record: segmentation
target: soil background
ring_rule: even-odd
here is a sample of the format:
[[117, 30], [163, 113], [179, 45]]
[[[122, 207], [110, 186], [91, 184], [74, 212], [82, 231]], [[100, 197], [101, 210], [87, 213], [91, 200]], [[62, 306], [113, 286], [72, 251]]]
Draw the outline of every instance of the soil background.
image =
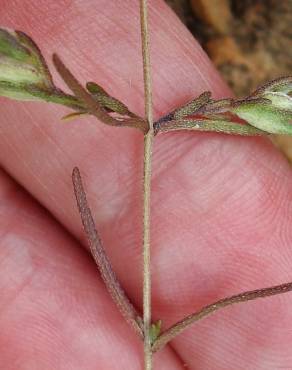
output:
[[[174, 10], [200, 43], [237, 97], [242, 97], [247, 95], [259, 85], [267, 81], [278, 77], [292, 74], [292, 0], [165, 0]], [[292, 137], [274, 136], [273, 140], [292, 162]]]

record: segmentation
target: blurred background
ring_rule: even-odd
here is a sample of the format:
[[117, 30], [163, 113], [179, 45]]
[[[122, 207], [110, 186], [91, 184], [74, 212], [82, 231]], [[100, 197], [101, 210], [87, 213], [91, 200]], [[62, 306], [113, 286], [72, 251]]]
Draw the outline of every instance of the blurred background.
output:
[[[292, 75], [292, 0], [164, 0], [174, 10], [200, 43], [237, 97], [243, 97], [253, 90], [259, 85], [274, 78], [286, 75]], [[292, 163], [292, 138], [287, 136], [274, 136], [273, 141], [285, 154]]]

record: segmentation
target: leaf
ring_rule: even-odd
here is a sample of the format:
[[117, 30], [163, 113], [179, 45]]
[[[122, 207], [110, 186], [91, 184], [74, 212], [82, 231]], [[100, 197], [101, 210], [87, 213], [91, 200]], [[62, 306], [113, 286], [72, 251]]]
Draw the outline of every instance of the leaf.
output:
[[150, 336], [151, 344], [153, 344], [159, 336], [161, 331], [162, 321], [163, 320], [159, 320], [154, 323], [151, 324], [150, 331]]
[[274, 92], [278, 92], [286, 94], [288, 94], [292, 92], [292, 76], [288, 76], [284, 77], [281, 77], [277, 79], [270, 81], [263, 85], [258, 88], [255, 92], [250, 95], [252, 97], [258, 96], [262, 96], [267, 93]]
[[184, 106], [178, 109], [174, 112], [174, 119], [179, 119], [189, 115], [193, 114], [201, 108], [210, 101], [211, 93], [212, 92], [207, 91], [205, 92], [204, 92], [197, 98], [188, 103]]
[[76, 112], [70, 113], [62, 117], [62, 121], [70, 121], [83, 116], [88, 115], [88, 112], [86, 111], [78, 111]]
[[132, 112], [130, 112], [126, 105], [125, 105], [121, 102], [108, 94], [102, 87], [93, 82], [89, 82], [85, 85], [87, 89], [100, 105], [105, 108], [111, 112], [114, 112], [123, 115], [130, 116], [128, 117], [134, 116]]
[[83, 226], [88, 242], [92, 256], [100, 272], [102, 278], [113, 300], [126, 320], [130, 323], [137, 332], [142, 339], [143, 337], [143, 330], [142, 319], [130, 301], [127, 295], [120, 284], [109, 260], [95, 225], [87, 200], [86, 194], [83, 185], [81, 175], [79, 170], [76, 166], [73, 170], [72, 175], [73, 186], [78, 208]]

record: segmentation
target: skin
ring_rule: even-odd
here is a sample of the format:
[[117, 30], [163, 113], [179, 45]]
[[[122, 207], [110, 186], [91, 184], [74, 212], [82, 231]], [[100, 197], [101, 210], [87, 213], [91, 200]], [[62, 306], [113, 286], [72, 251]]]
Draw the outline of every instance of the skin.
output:
[[[142, 369], [142, 345], [130, 327], [124, 322], [103, 285], [88, 252], [73, 194], [70, 176], [74, 165], [80, 168], [97, 225], [115, 270], [132, 301], [141, 309], [141, 207], [142, 135], [135, 130], [109, 128], [90, 117], [62, 124], [59, 120], [69, 109], [44, 103], [16, 102], [0, 98], [0, 157], [2, 169], [0, 179], [0, 293], [0, 368], [7, 370]], [[164, 328], [214, 300], [246, 290], [255, 289], [292, 280], [292, 207], [292, 177], [289, 165], [268, 140], [186, 132], [161, 135], [155, 141], [153, 178], [152, 225], [153, 314], [155, 319], [163, 319]], [[81, 82], [94, 80], [137, 113], [143, 116], [143, 89], [138, 10], [138, 2], [133, 0], [115, 1], [98, 0], [71, 1], [17, 0], [1, 0], [0, 25], [28, 32], [42, 49], [47, 60], [56, 51]], [[186, 369], [215, 370], [244, 369], [271, 370], [292, 368], [292, 293], [228, 308], [191, 327], [155, 357], [155, 368], [173, 370]], [[211, 90], [216, 98], [231, 94], [204, 53], [189, 33], [162, 1], [152, 0], [150, 6], [154, 100], [154, 113], [157, 118], [206, 90]]]

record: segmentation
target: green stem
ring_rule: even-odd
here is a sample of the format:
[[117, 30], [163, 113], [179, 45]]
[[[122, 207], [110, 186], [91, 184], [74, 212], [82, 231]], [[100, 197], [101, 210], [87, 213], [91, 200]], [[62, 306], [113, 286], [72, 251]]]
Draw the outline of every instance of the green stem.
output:
[[[39, 88], [35, 86], [28, 86], [25, 84], [15, 84], [7, 82], [4, 83], [0, 81], [0, 95], [6, 96], [12, 98], [23, 100], [27, 100], [29, 98], [32, 100], [40, 100], [52, 103], [54, 103], [66, 106], [75, 110], [81, 111], [86, 109], [85, 104], [79, 100], [79, 99], [72, 95], [64, 93], [62, 90], [58, 89], [50, 90], [46, 90]], [[26, 98], [23, 97], [25, 93]], [[2, 92], [5, 91], [5, 93]]]
[[64, 93], [59, 90], [55, 93], [50, 95], [48, 93], [46, 97], [45, 93], [43, 96], [43, 99], [48, 101], [54, 103], [66, 106], [75, 110], [82, 111], [86, 110], [84, 103], [82, 103], [79, 99], [74, 96]]

